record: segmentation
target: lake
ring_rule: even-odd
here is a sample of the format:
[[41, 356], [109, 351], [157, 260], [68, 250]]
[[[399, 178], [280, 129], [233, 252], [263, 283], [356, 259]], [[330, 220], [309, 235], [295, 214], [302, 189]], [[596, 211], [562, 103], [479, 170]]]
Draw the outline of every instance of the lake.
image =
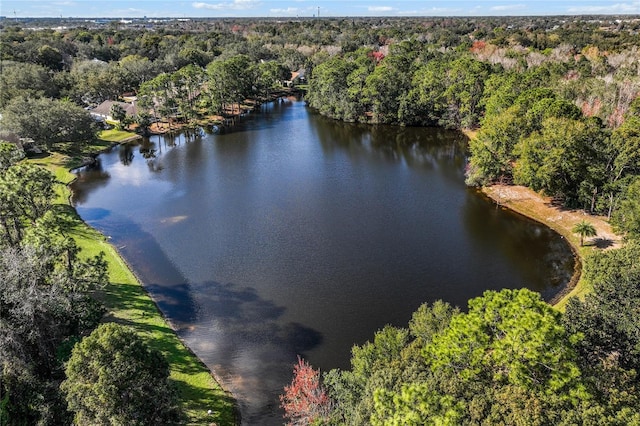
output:
[[235, 128], [225, 134], [203, 134], [196, 137], [153, 137], [139, 145], [123, 145], [99, 156], [99, 167], [79, 171], [74, 187], [74, 204], [84, 220], [111, 238], [180, 335], [237, 398], [244, 424], [283, 424], [277, 396], [290, 381], [298, 353], [319, 369], [348, 368], [351, 345], [364, 343], [386, 324], [405, 326], [419, 305], [440, 299], [465, 308], [469, 299], [491, 289], [527, 287], [550, 299], [570, 280], [575, 262], [569, 244], [546, 227], [499, 207], [463, 183], [468, 144], [465, 135], [440, 129], [369, 126], [337, 122], [314, 114], [302, 102], [288, 98], [243, 117]]

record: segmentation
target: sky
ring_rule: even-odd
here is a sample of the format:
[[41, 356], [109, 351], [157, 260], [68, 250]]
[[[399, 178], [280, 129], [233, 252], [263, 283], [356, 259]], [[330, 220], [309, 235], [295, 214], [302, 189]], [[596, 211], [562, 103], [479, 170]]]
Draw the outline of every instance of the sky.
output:
[[640, 0], [441, 0], [437, 1], [425, 0], [344, 0], [340, 1], [330, 0], [196, 0], [190, 1], [174, 0], [0, 0], [0, 15], [8, 17], [67, 17], [140, 18], [175, 17], [179, 18], [198, 17], [312, 17], [317, 15], [321, 17], [342, 16], [499, 16], [609, 14], [640, 14]]

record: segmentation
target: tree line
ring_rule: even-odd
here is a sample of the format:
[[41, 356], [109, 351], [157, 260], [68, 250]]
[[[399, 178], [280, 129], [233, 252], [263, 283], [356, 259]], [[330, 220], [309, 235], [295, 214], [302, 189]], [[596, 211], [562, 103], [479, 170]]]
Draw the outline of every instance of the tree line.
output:
[[564, 315], [543, 301], [538, 294], [525, 289], [492, 291], [470, 301], [465, 312], [440, 301], [422, 305], [413, 315], [407, 328], [388, 326], [377, 332], [372, 340], [352, 348], [351, 368], [347, 370], [331, 370], [323, 374], [301, 359], [294, 370], [294, 378], [280, 398], [288, 424], [411, 425], [439, 424], [446, 425], [482, 424], [541, 425], [551, 424], [618, 425], [640, 425], [640, 401], [638, 397], [639, 339], [636, 310], [640, 301], [639, 246], [635, 243], [618, 250], [597, 253], [585, 263], [585, 273], [594, 290], [582, 300], [572, 298]]
[[0, 295], [0, 425], [46, 424], [148, 424], [174, 424], [181, 421], [175, 390], [168, 378], [170, 368], [161, 353], [150, 349], [142, 338], [129, 328], [115, 324], [98, 325], [105, 311], [94, 295], [108, 284], [107, 265], [102, 254], [92, 257], [84, 256], [70, 233], [80, 221], [69, 207], [53, 203], [56, 188], [59, 184], [51, 173], [40, 166], [22, 160], [24, 154], [12, 144], [0, 143]]
[[[331, 19], [275, 21], [243, 19], [170, 22], [151, 29], [110, 24], [93, 28], [80, 24], [65, 31], [24, 29], [5, 19], [0, 24], [0, 140], [16, 134], [52, 151], [87, 144], [97, 131], [86, 109], [130, 91], [159, 119], [180, 115], [190, 123], [205, 115], [238, 111], [247, 97], [264, 98], [291, 72], [305, 67], [309, 81], [306, 101], [321, 113], [344, 121], [479, 129], [469, 148], [468, 183], [516, 182], [540, 190], [569, 206], [607, 215], [631, 242], [640, 235], [640, 181], [638, 171], [640, 65], [638, 61], [638, 23], [626, 18], [491, 18]], [[291, 421], [337, 424], [461, 424], [470, 423], [543, 424], [640, 424], [637, 391], [638, 338], [634, 315], [638, 295], [637, 246], [630, 242], [624, 249], [595, 255], [585, 261], [585, 275], [595, 290], [582, 301], [572, 300], [565, 314], [557, 313], [528, 290], [492, 292], [471, 301], [465, 313], [442, 302], [420, 307], [407, 328], [385, 327], [366, 345], [353, 347], [351, 370], [333, 370], [322, 376], [302, 359], [281, 401]], [[73, 216], [51, 203], [56, 180], [44, 170], [20, 161], [23, 154], [12, 145], [0, 145], [0, 296], [1, 422], [11, 424], [99, 423], [173, 423], [179, 420], [163, 361], [125, 328], [97, 325], [103, 311], [91, 296], [107, 282], [103, 258], [84, 259], [67, 231]], [[126, 380], [131, 371], [141, 372], [139, 383]], [[141, 125], [151, 119], [141, 115]]]
[[638, 246], [638, 145], [640, 107], [640, 63], [635, 46], [611, 55], [594, 46], [557, 45], [543, 50], [515, 48], [516, 37], [508, 49], [486, 38], [451, 49], [435, 48], [412, 39], [391, 46], [383, 58], [377, 50], [364, 48], [332, 57], [313, 68], [307, 100], [323, 114], [342, 120], [405, 125], [432, 125], [479, 131], [470, 141], [467, 184], [484, 185], [497, 182], [522, 184], [553, 197], [558, 203], [607, 216], [628, 241], [624, 249], [590, 255], [584, 264], [584, 278], [593, 289], [583, 300], [571, 299], [565, 314], [556, 311], [529, 290], [502, 290], [472, 300], [465, 312], [440, 301], [416, 310], [407, 329], [388, 326], [376, 333], [371, 342], [352, 348], [351, 369], [320, 373], [302, 359], [295, 367], [293, 380], [280, 397], [288, 423], [401, 425], [444, 424], [640, 424], [637, 394], [638, 378], [636, 306], [640, 281], [636, 266], [640, 253]]
[[468, 185], [484, 185], [497, 182], [521, 184], [550, 196], [565, 206], [607, 216], [621, 233], [637, 233], [637, 198], [639, 165], [637, 155], [640, 130], [640, 64], [636, 47], [613, 54], [601, 52], [595, 45], [579, 51], [565, 44], [544, 52], [527, 49], [503, 49], [483, 41], [475, 41], [470, 48], [440, 49], [413, 39], [391, 45], [385, 54], [373, 48], [361, 48], [353, 52], [334, 55], [313, 67], [306, 100], [322, 114], [341, 120], [415, 126], [439, 126], [448, 128], [477, 130], [477, 136], [470, 140], [470, 153], [466, 175]]

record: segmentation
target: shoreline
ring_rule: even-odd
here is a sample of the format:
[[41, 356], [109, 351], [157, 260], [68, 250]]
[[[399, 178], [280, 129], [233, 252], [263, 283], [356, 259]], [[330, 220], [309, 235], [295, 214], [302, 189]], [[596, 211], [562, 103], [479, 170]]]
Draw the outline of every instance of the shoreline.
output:
[[[569, 281], [548, 303], [560, 310], [564, 310], [569, 298], [575, 296], [579, 297], [590, 291], [588, 284], [582, 278], [582, 265], [586, 256], [594, 250], [604, 250], [622, 247], [622, 237], [614, 233], [606, 218], [589, 215], [582, 211], [569, 209], [552, 204], [551, 197], [545, 197], [526, 187], [514, 185], [503, 185], [497, 184], [483, 187], [478, 191], [502, 208], [506, 208], [549, 227], [563, 237], [569, 244], [576, 260], [573, 276]], [[585, 220], [593, 224], [597, 231], [597, 237], [585, 240], [584, 246], [580, 246], [580, 240], [577, 234], [572, 232], [573, 226], [581, 220]]]
[[[121, 253], [117, 246], [109, 242], [107, 237], [101, 232], [92, 227], [80, 218], [83, 224], [105, 238], [105, 242], [110, 246], [115, 253], [115, 258], [134, 278], [145, 294], [153, 303], [158, 313], [162, 319], [169, 327], [175, 336], [189, 353], [197, 360], [201, 367], [209, 373], [215, 382], [224, 393], [233, 400], [233, 412], [235, 420], [234, 424], [239, 425], [241, 417], [237, 401], [231, 392], [227, 390], [222, 386], [221, 381], [215, 371], [209, 368], [187, 344], [180, 336], [174, 324], [164, 313], [160, 308], [156, 300], [147, 289], [143, 281], [138, 275], [130, 264]], [[111, 311], [104, 315], [107, 319], [110, 315]], [[109, 322], [113, 321], [117, 323], [117, 320], [110, 319]], [[71, 208], [75, 211], [75, 207], [70, 204]]]
[[[101, 321], [122, 323], [131, 326], [153, 346], [162, 352], [170, 365], [171, 376], [181, 396], [180, 404], [183, 408], [188, 424], [240, 424], [240, 413], [236, 399], [230, 392], [223, 388], [219, 379], [189, 347], [178, 334], [174, 325], [162, 312], [142, 281], [119, 251], [104, 234], [94, 228], [82, 219], [71, 202], [72, 191], [70, 186], [78, 177], [63, 164], [65, 158], [59, 154], [50, 154], [48, 159], [34, 161], [53, 171], [64, 188], [59, 194], [58, 203], [68, 206], [77, 218], [78, 222], [71, 234], [82, 251], [84, 256], [92, 256], [104, 251], [109, 267], [109, 283], [105, 289], [97, 291], [95, 296], [103, 303], [107, 311]], [[120, 143], [111, 141], [110, 149]]]

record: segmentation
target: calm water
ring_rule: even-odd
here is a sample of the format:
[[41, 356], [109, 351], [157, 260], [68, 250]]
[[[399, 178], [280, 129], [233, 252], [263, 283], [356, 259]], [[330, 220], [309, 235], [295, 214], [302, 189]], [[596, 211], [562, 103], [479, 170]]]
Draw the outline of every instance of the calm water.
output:
[[282, 424], [277, 395], [290, 380], [292, 367], [299, 353], [320, 369], [348, 368], [351, 345], [363, 343], [387, 323], [404, 327], [419, 304], [440, 299], [465, 307], [466, 301], [488, 289], [529, 287], [549, 298], [570, 278], [574, 262], [567, 244], [547, 228], [497, 207], [464, 185], [465, 137], [458, 133], [429, 129], [360, 126], [335, 122], [310, 113], [302, 102], [288, 101], [270, 106], [246, 118], [231, 134], [174, 139], [155, 137], [141, 146], [122, 146], [100, 157], [100, 169], [81, 172], [74, 188], [77, 210], [88, 223], [110, 236], [187, 343], [237, 397], [245, 424]]

